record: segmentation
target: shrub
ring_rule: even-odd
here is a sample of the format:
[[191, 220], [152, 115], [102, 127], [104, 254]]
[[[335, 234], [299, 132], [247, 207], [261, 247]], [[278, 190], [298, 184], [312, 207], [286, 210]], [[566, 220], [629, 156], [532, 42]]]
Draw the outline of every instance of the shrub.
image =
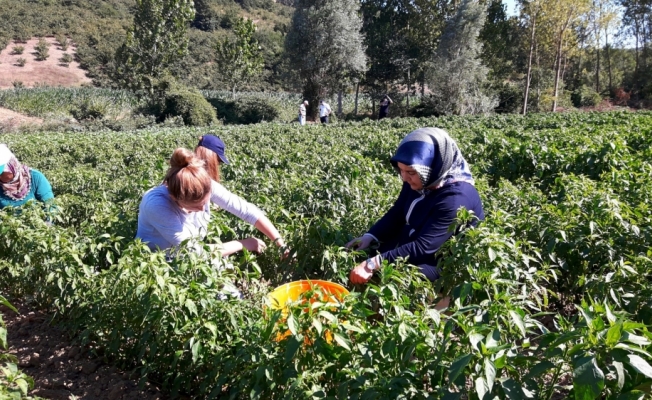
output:
[[185, 124], [191, 126], [205, 126], [216, 122], [217, 118], [216, 111], [197, 89], [184, 87], [171, 77], [164, 77], [154, 86], [155, 94], [149, 106], [150, 113], [154, 114], [161, 123], [171, 117], [177, 116], [182, 118]]
[[[552, 106], [554, 98], [553, 93], [553, 89], [551, 88], [542, 92], [541, 97], [539, 102], [537, 106], [532, 106], [528, 105], [528, 110], [535, 112], [535, 111], [542, 112], [547, 112], [551, 111]], [[559, 89], [557, 97], [557, 102], [556, 111], [562, 111], [566, 109], [570, 109], [574, 106], [571, 98], [572, 96], [572, 92], [565, 90]]]
[[601, 103], [602, 97], [591, 87], [585, 85], [575, 90], [571, 95], [571, 99], [575, 107], [592, 107], [596, 106]]
[[[5, 399], [30, 399], [27, 396], [29, 390], [33, 389], [34, 385], [34, 380], [20, 371], [17, 366], [18, 359], [13, 355], [4, 353], [8, 349], [6, 325], [2, 316], [2, 311], [0, 311], [0, 350], [3, 350], [0, 354], [0, 361], [4, 363], [4, 368], [0, 368], [0, 398]], [[5, 297], [0, 294], [0, 304], [12, 311], [18, 313], [17, 309], [7, 301]]]
[[260, 98], [254, 98], [240, 97], [235, 102], [235, 112], [240, 124], [251, 124], [266, 121], [272, 121], [279, 117], [279, 111], [268, 100]]
[[16, 62], [16, 65], [21, 67], [25, 66], [25, 65], [27, 61], [25, 58], [18, 58]]
[[69, 42], [66, 36], [64, 35], [58, 35], [57, 34], [56, 39], [59, 44], [61, 48], [61, 50], [65, 51], [68, 49], [69, 43]]
[[165, 98], [165, 105], [163, 112], [164, 119], [168, 116], [180, 116], [186, 125], [193, 126], [204, 126], [209, 125], [215, 122], [217, 117], [215, 109], [211, 105], [201, 94], [198, 90], [189, 88], [178, 87], [168, 93]]
[[73, 60], [73, 58], [70, 54], [66, 53], [64, 53], [60, 60], [59, 60], [61, 64], [67, 67]]
[[518, 113], [522, 110], [523, 100], [523, 88], [517, 84], [509, 82], [504, 82], [498, 89], [499, 104], [496, 108], [496, 113]]
[[49, 49], [50, 45], [44, 38], [40, 38], [38, 44], [34, 47], [36, 51], [36, 59], [39, 61], [45, 61], [49, 56]]
[[241, 97], [234, 101], [217, 98], [211, 98], [209, 101], [217, 111], [220, 118], [224, 123], [233, 124], [253, 124], [265, 121], [269, 122], [279, 118], [280, 113], [277, 107], [268, 99], [253, 97]]
[[14, 46], [12, 49], [12, 53], [10, 54], [18, 55], [23, 54], [25, 48], [23, 47], [25, 46]]
[[73, 116], [73, 117], [79, 121], [98, 120], [102, 119], [107, 114], [108, 110], [107, 104], [96, 101], [86, 100], [77, 106], [72, 108], [70, 112]]
[[618, 87], [613, 95], [614, 103], [616, 105], [623, 106], [627, 106], [630, 100], [630, 93], [625, 91], [622, 87]]
[[226, 29], [232, 29], [235, 25], [235, 24], [240, 18], [238, 10], [235, 8], [229, 8], [222, 17], [219, 23], [221, 28]]
[[24, 83], [21, 81], [13, 81], [12, 84], [15, 89], [19, 89], [24, 88]]

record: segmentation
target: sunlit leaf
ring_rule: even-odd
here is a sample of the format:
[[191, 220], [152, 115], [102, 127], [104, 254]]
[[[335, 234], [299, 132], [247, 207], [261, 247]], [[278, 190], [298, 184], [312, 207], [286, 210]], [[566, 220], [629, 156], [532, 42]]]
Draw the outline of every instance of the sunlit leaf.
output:
[[652, 378], [652, 366], [649, 365], [648, 362], [639, 356], [634, 354], [630, 354], [627, 356], [629, 360], [628, 364], [634, 368], [638, 372], [644, 375], [649, 378]]

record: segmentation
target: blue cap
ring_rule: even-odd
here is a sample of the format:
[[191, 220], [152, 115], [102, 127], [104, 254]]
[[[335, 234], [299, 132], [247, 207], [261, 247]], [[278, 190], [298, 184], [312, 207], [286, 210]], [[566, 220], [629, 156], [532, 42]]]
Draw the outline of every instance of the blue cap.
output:
[[219, 137], [212, 135], [205, 135], [201, 137], [198, 145], [206, 148], [216, 153], [221, 161], [226, 164], [230, 164], [225, 154], [225, 145], [223, 141]]

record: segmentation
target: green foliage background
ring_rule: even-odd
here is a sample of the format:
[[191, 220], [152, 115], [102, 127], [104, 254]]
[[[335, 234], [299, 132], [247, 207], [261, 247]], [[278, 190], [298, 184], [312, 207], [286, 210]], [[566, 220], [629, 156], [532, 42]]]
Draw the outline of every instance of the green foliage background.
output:
[[[44, 132], [4, 137], [10, 147], [26, 164], [43, 171], [52, 183], [60, 210], [54, 226], [46, 226], [40, 206], [25, 207], [19, 216], [8, 210], [0, 211], [0, 289], [14, 297], [28, 296], [49, 309], [101, 357], [133, 370], [141, 379], [154, 379], [172, 393], [231, 398], [511, 398], [645, 398], [652, 388], [651, 303], [651, 146], [652, 113], [577, 113], [568, 114], [396, 120], [303, 127], [268, 123], [244, 127], [151, 129], [125, 133], [106, 132], [70, 134]], [[382, 273], [369, 286], [354, 288], [343, 303], [294, 304], [287, 315], [265, 309], [265, 294], [273, 287], [297, 278], [324, 278], [348, 285], [348, 271], [367, 255], [347, 252], [342, 247], [350, 238], [364, 232], [393, 202], [401, 186], [388, 162], [398, 142], [408, 132], [424, 125], [448, 129], [471, 164], [486, 209], [486, 221], [445, 245], [444, 275], [434, 288], [412, 268], [401, 263], [383, 266]], [[177, 146], [194, 147], [197, 137], [210, 131], [225, 139], [231, 164], [223, 169], [224, 182], [230, 189], [262, 208], [282, 233], [296, 255], [292, 262], [282, 261], [275, 246], [258, 257], [245, 253], [231, 259], [236, 269], [218, 272], [208, 260], [189, 253], [171, 262], [133, 239], [141, 194], [161, 182], [169, 155]], [[207, 239], [208, 243], [257, 233], [251, 226], [223, 212], [216, 212]], [[234, 283], [243, 290], [245, 300], [219, 300], [221, 291]], [[453, 296], [447, 314], [433, 309], [440, 290]], [[288, 329], [292, 333], [281, 341], [273, 340]], [[472, 216], [459, 213], [460, 223]]]

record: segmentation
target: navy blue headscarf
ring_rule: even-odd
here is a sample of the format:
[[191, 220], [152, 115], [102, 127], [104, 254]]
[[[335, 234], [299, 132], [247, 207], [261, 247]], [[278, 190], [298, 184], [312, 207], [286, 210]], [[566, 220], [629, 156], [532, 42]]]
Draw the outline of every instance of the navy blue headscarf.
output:
[[461, 181], [467, 182], [473, 185], [474, 181], [469, 168], [456, 143], [443, 129], [435, 128], [420, 128], [410, 133], [401, 141], [395, 155], [391, 159], [392, 165], [398, 170], [397, 162], [399, 162], [415, 169], [419, 176], [423, 185], [423, 191], [434, 190], [452, 182]]

